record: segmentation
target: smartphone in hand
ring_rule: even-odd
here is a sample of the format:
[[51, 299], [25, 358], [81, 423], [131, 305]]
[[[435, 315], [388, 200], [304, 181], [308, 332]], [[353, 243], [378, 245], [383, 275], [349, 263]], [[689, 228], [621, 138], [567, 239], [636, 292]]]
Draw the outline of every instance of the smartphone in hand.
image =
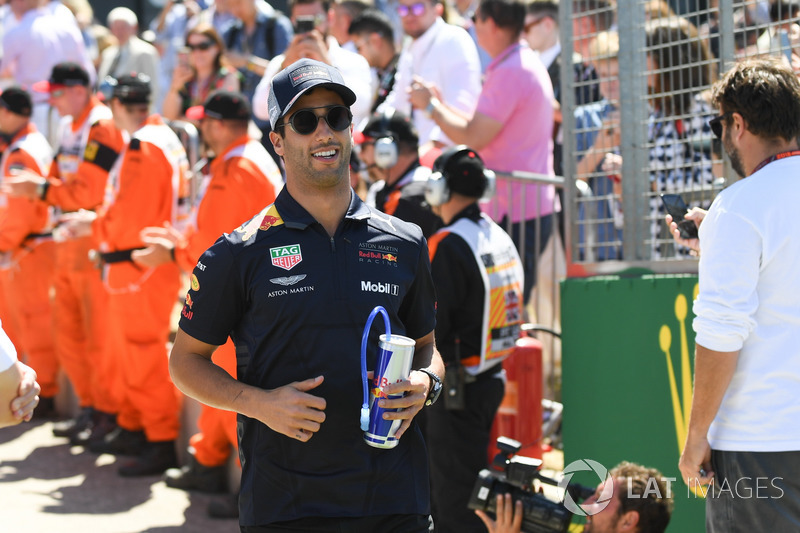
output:
[[680, 195], [676, 194], [662, 194], [661, 199], [668, 214], [672, 216], [673, 221], [677, 224], [681, 238], [686, 239], [694, 239], [698, 238], [698, 228], [694, 221], [684, 219], [685, 215], [688, 211], [688, 207]]
[[307, 33], [313, 31], [316, 27], [316, 16], [298, 16], [296, 18], [294, 30], [295, 34], [300, 34]]

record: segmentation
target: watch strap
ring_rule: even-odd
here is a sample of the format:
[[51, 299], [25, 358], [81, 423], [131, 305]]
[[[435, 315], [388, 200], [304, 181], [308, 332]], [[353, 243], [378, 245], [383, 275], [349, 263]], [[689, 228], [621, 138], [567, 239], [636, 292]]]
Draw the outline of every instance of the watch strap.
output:
[[438, 398], [442, 388], [442, 381], [440, 377], [434, 372], [426, 368], [422, 368], [418, 370], [427, 374], [430, 378], [431, 382], [426, 400], [424, 405], [428, 406], [432, 405]]

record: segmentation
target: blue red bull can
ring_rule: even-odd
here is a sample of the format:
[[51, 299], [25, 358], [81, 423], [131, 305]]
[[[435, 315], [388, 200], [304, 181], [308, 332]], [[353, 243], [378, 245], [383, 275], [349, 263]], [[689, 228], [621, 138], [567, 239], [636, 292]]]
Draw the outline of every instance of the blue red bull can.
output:
[[379, 336], [379, 353], [370, 393], [370, 409], [368, 430], [364, 433], [364, 439], [368, 445], [379, 448], [394, 448], [398, 442], [394, 435], [403, 421], [399, 420], [383, 420], [383, 412], [396, 411], [396, 409], [383, 409], [377, 404], [381, 398], [394, 399], [400, 398], [404, 395], [387, 395], [383, 391], [387, 385], [399, 382], [408, 378], [411, 368], [416, 340], [403, 336], [392, 334], [387, 342], [387, 335], [383, 334]]

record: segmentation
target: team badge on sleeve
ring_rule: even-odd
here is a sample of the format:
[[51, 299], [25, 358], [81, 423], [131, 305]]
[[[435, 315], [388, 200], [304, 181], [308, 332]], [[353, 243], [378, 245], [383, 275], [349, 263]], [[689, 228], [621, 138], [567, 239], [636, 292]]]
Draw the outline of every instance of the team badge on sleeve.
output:
[[95, 160], [99, 149], [99, 145], [94, 141], [90, 141], [86, 146], [84, 153], [84, 160], [91, 162]]
[[269, 208], [267, 212], [261, 221], [259, 228], [260, 230], [265, 231], [272, 227], [282, 225], [283, 221], [273, 203]]

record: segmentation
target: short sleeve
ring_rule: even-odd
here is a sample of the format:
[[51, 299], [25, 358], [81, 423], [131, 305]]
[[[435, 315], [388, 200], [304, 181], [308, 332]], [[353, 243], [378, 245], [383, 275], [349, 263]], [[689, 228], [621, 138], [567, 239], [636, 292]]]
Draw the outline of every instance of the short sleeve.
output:
[[179, 325], [182, 330], [194, 338], [205, 343], [218, 346], [224, 345], [242, 314], [244, 296], [241, 288], [240, 277], [230, 245], [224, 235], [201, 256], [192, 273], [189, 287], [181, 314]]
[[17, 354], [14, 346], [4, 330], [0, 329], [0, 373], [11, 367], [17, 360]]

